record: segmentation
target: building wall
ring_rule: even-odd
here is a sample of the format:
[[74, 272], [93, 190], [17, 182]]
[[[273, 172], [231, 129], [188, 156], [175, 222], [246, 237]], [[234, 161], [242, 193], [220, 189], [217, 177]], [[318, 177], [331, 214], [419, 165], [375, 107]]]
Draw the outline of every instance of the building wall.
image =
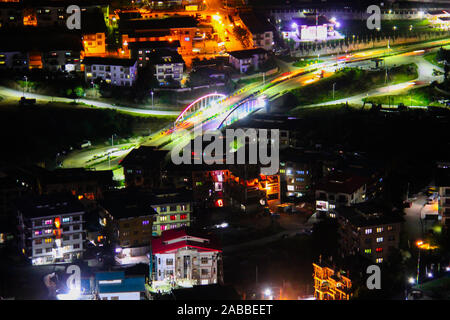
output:
[[110, 84], [120, 86], [132, 86], [135, 81], [137, 76], [137, 72], [136, 65], [129, 67], [110, 65], [103, 65], [95, 64], [93, 65], [86, 65], [85, 70], [85, 78], [86, 82], [92, 81], [99, 78]]
[[153, 216], [144, 216], [140, 217], [137, 217], [121, 219], [118, 220], [118, 238], [119, 246], [123, 248], [133, 246], [137, 246], [150, 245], [152, 233]]
[[101, 300], [140, 300], [141, 293], [139, 292], [119, 292], [117, 293], [100, 293], [99, 296]]
[[188, 202], [181, 202], [183, 203], [164, 204], [152, 205], [158, 214], [153, 224], [152, 234], [155, 236], [160, 236], [162, 231], [178, 228], [186, 226], [188, 227], [191, 225], [192, 203]]
[[299, 197], [304, 196], [309, 193], [312, 189], [312, 171], [309, 165], [305, 163], [298, 163], [290, 161], [286, 161], [284, 162], [280, 162], [280, 176], [282, 187], [282, 191], [286, 197], [298, 196]]
[[94, 34], [87, 34], [83, 35], [83, 44], [85, 56], [95, 56], [104, 55], [106, 52], [106, 42], [105, 33], [98, 33]]
[[326, 210], [318, 209], [317, 205], [315, 210], [324, 211], [330, 211], [341, 206], [348, 206], [352, 204], [355, 204], [363, 202], [366, 200], [366, 185], [363, 185], [354, 192], [350, 194], [339, 192], [336, 193], [318, 189], [315, 191], [316, 199], [321, 199], [316, 201], [316, 206], [318, 201], [324, 201], [328, 203], [328, 207]]
[[[193, 281], [193, 284], [204, 285], [217, 283], [218, 275], [218, 256], [217, 252], [200, 252], [194, 249], [179, 249], [176, 253], [160, 254], [156, 254], [156, 281], [162, 281], [172, 279], [175, 281]], [[172, 258], [172, 264], [166, 263]]]
[[448, 227], [450, 227], [450, 187], [439, 187], [439, 191], [438, 189], [439, 195], [439, 215], [440, 215], [442, 219], [442, 223]]
[[344, 217], [339, 217], [339, 223], [340, 227], [339, 231], [340, 239], [340, 250], [346, 255], [350, 255], [359, 254], [368, 258], [376, 263], [381, 263], [386, 260], [387, 260], [390, 253], [394, 248], [398, 248], [400, 237], [401, 223], [371, 225], [366, 227], [357, 227], [346, 221]]
[[[85, 236], [83, 212], [62, 215], [34, 218], [25, 223], [23, 215], [19, 213], [19, 221], [22, 227], [22, 246], [24, 251], [31, 260], [33, 265], [51, 264], [58, 263], [67, 263], [71, 262], [75, 259], [81, 258], [84, 250], [83, 243]], [[62, 237], [58, 238], [54, 233], [58, 231], [54, 223], [56, 217], [60, 218], [61, 224], [60, 228]]]

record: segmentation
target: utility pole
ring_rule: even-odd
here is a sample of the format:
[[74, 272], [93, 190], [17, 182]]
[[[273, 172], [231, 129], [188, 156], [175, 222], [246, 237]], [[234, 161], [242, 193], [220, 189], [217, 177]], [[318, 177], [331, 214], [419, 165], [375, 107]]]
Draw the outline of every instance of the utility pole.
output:
[[333, 83], [333, 101], [335, 98], [335, 87], [336, 83]]

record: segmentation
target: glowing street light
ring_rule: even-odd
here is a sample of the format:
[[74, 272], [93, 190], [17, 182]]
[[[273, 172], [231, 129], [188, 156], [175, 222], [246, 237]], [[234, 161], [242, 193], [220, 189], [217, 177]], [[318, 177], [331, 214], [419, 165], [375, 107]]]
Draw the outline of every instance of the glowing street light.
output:
[[411, 284], [415, 284], [415, 280], [414, 277], [410, 277], [408, 280], [409, 283]]

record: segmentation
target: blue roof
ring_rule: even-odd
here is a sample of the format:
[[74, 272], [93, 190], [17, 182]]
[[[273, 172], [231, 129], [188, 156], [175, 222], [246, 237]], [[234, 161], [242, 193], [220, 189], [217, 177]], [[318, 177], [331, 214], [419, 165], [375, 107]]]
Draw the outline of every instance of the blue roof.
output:
[[130, 278], [122, 279], [122, 283], [118, 284], [99, 284], [98, 287], [98, 292], [101, 293], [105, 293], [128, 292], [144, 292], [145, 290], [145, 277], [134, 277]]

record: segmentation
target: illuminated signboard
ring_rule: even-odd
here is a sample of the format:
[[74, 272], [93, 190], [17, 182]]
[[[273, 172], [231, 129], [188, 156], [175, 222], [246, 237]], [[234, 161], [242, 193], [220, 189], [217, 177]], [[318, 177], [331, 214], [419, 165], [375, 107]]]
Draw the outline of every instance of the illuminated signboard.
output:
[[316, 203], [316, 210], [319, 211], [328, 211], [328, 201], [323, 201], [317, 200]]
[[222, 199], [218, 199], [216, 202], [216, 206], [219, 207], [223, 207], [224, 204]]
[[326, 25], [322, 25], [320, 26], [302, 26], [301, 31], [301, 39], [304, 40], [326, 40], [327, 36], [327, 27]]

